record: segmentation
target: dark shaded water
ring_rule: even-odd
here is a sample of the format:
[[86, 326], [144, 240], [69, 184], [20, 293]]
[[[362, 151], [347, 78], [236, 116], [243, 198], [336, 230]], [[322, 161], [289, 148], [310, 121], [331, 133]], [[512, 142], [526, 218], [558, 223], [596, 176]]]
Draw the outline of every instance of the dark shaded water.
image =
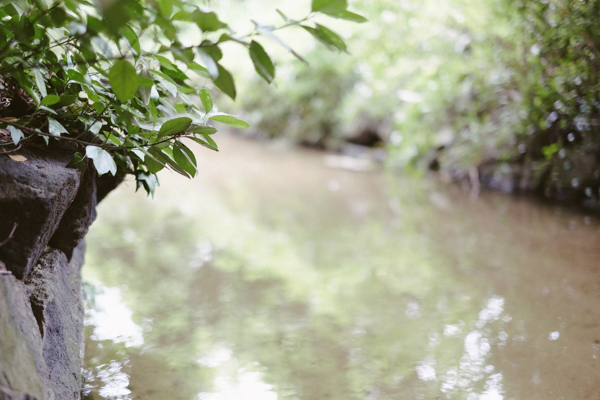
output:
[[476, 202], [468, 201], [469, 193], [431, 181], [390, 176], [380, 171], [353, 172], [331, 166], [365, 167], [318, 153], [274, 147], [223, 137], [219, 155], [199, 150], [200, 176], [192, 182], [164, 173], [154, 201], [134, 192], [132, 187], [122, 187], [100, 205], [99, 217], [90, 234], [84, 275], [90, 300], [86, 355], [86, 388], [89, 398], [142, 399], [262, 400], [389, 399], [600, 399], [600, 225], [598, 219], [498, 194], [483, 193]]

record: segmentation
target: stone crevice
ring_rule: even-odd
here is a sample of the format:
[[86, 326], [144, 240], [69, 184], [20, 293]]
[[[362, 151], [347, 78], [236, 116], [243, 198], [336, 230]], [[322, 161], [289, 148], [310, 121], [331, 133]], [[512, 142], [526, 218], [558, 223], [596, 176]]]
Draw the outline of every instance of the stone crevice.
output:
[[83, 172], [66, 167], [73, 154], [59, 150], [49, 152], [30, 148], [19, 150], [28, 160], [19, 163], [4, 155], [0, 155], [0, 239], [8, 237], [15, 221], [19, 224], [12, 237], [0, 249], [0, 265], [4, 273], [0, 275], [0, 400], [75, 400], [80, 399], [84, 336], [83, 332], [84, 306], [80, 273], [85, 249], [84, 237], [95, 217], [95, 209], [97, 202], [120, 183], [120, 178], [99, 178], [90, 162]]

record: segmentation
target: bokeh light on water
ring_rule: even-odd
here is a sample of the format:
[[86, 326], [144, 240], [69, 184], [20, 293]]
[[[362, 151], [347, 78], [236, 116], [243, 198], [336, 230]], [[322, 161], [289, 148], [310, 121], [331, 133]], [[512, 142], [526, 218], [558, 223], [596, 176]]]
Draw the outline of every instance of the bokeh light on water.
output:
[[[164, 172], [154, 201], [124, 186], [104, 201], [89, 237], [84, 277], [89, 283], [90, 312], [86, 353], [87, 398], [144, 399], [495, 399], [596, 399], [600, 397], [598, 358], [600, 338], [598, 295], [600, 291], [600, 229], [596, 218], [494, 193], [482, 193], [476, 202], [457, 186], [446, 187], [432, 180], [415, 181], [376, 170], [356, 172], [327, 160], [326, 154], [220, 137], [221, 154], [199, 153], [200, 176], [191, 182]], [[110, 333], [102, 321], [112, 321], [121, 328]]]

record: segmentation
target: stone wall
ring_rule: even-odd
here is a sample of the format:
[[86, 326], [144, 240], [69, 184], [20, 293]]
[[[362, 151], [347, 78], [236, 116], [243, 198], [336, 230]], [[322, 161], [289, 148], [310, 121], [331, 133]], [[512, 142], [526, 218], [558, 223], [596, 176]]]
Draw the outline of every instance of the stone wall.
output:
[[84, 171], [65, 167], [73, 155], [67, 151], [31, 148], [19, 150], [18, 154], [25, 157], [25, 161], [16, 161], [5, 154], [0, 154], [0, 253], [0, 400], [67, 400], [80, 398], [84, 338], [83, 333], [84, 307], [80, 274], [85, 248], [83, 239], [94, 218], [97, 201], [115, 187], [120, 180], [113, 178], [99, 179], [91, 162]]

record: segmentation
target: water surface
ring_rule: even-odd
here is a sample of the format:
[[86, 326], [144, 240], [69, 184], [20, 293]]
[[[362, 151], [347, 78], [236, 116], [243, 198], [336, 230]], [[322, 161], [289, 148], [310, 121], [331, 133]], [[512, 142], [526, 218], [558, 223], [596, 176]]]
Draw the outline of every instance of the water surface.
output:
[[222, 137], [220, 154], [197, 150], [200, 176], [191, 181], [164, 172], [154, 201], [134, 192], [133, 184], [123, 185], [99, 206], [99, 216], [90, 233], [84, 275], [89, 302], [86, 351], [87, 398], [203, 400], [502, 399], [600, 399], [600, 225], [597, 218], [496, 193], [482, 193], [476, 201], [469, 200], [469, 192], [428, 179], [418, 180], [373, 170], [359, 172], [337, 167], [364, 169], [364, 165], [319, 153]]

